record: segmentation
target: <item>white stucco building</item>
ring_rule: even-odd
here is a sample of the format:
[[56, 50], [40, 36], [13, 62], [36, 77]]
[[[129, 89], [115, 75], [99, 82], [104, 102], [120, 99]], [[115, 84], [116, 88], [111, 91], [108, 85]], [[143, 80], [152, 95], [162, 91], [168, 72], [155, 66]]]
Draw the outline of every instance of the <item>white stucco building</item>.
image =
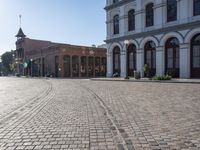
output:
[[144, 63], [149, 66], [151, 75], [163, 75], [167, 73], [172, 75], [173, 77], [188, 78], [200, 78], [200, 0], [108, 0], [105, 9], [107, 13], [107, 36], [106, 40], [107, 46], [107, 76], [111, 78], [115, 72], [119, 73], [121, 77], [125, 77], [127, 69], [129, 76], [133, 76], [133, 71], [136, 70], [141, 72], [142, 76], [144, 76], [143, 69]]

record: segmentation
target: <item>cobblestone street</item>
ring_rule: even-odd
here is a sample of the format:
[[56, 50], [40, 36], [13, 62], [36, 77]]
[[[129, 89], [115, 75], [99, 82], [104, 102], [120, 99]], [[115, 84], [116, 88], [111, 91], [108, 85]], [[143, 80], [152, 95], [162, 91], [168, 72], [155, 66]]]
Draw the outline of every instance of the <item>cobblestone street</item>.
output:
[[36, 79], [14, 78], [0, 78], [0, 150], [8, 150], [49, 149], [77, 150], [81, 149], [90, 150], [135, 150], [166, 150], [170, 149], [175, 150], [200, 150], [200, 84], [160, 83], [125, 82], [107, 81], [92, 81], [85, 79]]

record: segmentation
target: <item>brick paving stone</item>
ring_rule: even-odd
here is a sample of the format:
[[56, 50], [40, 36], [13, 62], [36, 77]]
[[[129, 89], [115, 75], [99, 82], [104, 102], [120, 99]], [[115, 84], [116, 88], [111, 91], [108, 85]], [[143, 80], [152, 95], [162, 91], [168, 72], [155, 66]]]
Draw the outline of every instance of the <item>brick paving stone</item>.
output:
[[34, 147], [35, 150], [39, 150], [40, 148], [40, 150], [44, 148], [43, 147], [42, 145], [39, 145]]
[[[102, 82], [86, 80], [54, 79], [49, 80], [41, 79], [4, 78], [5, 87], [0, 87], [0, 102], [3, 112], [0, 111], [0, 149], [66, 149], [92, 149], [96, 150], [103, 149], [113, 150], [117, 149], [140, 150], [152, 150], [183, 149], [196, 150], [200, 148], [200, 84], [168, 84], [156, 83]], [[23, 91], [21, 87], [10, 96], [2, 96], [1, 92], [6, 92], [8, 88], [15, 89], [14, 85], [21, 86], [26, 89]], [[27, 102], [38, 96], [39, 97], [30, 104]], [[14, 109], [13, 115], [9, 117], [8, 113]], [[1, 117], [7, 117], [6, 121], [1, 121]], [[18, 111], [18, 108], [22, 108], [22, 111]], [[12, 98], [16, 96], [16, 101]], [[26, 107], [23, 106], [27, 103]]]
[[33, 150], [35, 146], [26, 146], [25, 149], [28, 150]]
[[25, 149], [25, 146], [18, 146], [17, 145], [16, 150], [20, 150]]

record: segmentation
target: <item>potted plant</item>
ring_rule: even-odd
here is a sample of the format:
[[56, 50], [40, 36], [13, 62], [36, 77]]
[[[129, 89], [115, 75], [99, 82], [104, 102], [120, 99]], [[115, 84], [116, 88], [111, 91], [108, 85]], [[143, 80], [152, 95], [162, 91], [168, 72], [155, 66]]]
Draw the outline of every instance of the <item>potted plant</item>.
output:
[[118, 71], [117, 73], [116, 71], [113, 75], [113, 77], [119, 77]]
[[145, 76], [148, 77], [150, 77], [149, 67], [148, 64], [145, 64], [143, 68]]

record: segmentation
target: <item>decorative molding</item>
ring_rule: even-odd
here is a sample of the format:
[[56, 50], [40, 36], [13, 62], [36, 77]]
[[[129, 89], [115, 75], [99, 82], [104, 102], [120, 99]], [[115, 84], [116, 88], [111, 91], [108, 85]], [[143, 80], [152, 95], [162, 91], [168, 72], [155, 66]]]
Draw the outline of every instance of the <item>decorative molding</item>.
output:
[[164, 46], [159, 46], [157, 47], [156, 48], [156, 52], [164, 52]]
[[191, 46], [190, 45], [189, 43], [183, 43], [181, 44], [180, 45], [180, 49], [187, 49]]
[[135, 15], [141, 14], [145, 12], [145, 10], [143, 9], [141, 10], [135, 11]]
[[136, 48], [136, 53], [143, 53], [143, 49], [142, 48], [138, 48], [137, 50]]
[[159, 3], [161, 4], [156, 4], [154, 5], [154, 9], [155, 9], [166, 6], [168, 4], [164, 3]]
[[149, 31], [133, 34], [119, 37], [105, 40], [106, 43], [111, 43], [121, 41], [123, 41], [127, 39], [134, 39], [144, 37], [155, 35], [162, 34], [166, 34], [166, 33], [179, 31], [181, 30], [192, 29], [196, 28], [200, 26], [200, 21], [195, 21], [197, 22], [194, 22], [178, 25], [168, 27], [164, 28], [157, 29]]
[[128, 3], [135, 1], [136, 0], [123, 0], [118, 2], [105, 7], [104, 9], [107, 11], [108, 11], [115, 8], [119, 7]]

